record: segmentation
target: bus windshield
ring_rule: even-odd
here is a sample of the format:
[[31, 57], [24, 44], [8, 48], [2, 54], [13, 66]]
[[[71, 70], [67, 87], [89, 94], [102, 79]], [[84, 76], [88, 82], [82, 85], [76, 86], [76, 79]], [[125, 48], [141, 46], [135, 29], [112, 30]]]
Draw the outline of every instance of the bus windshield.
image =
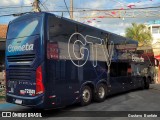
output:
[[41, 18], [39, 17], [31, 17], [33, 18], [24, 19], [19, 21], [13, 22], [9, 25], [9, 29], [7, 37], [7, 39], [12, 39], [22, 37], [29, 36], [33, 35], [40, 34], [41, 22]]

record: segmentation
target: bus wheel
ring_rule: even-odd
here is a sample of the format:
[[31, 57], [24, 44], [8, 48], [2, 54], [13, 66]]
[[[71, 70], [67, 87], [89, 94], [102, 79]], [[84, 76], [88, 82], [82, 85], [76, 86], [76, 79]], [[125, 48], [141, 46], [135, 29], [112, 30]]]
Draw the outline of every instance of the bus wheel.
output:
[[145, 89], [149, 89], [149, 83], [150, 85], [149, 80], [150, 79], [146, 79], [145, 82]]
[[92, 91], [90, 87], [88, 86], [84, 86], [82, 89], [82, 93], [81, 102], [82, 107], [83, 106], [87, 105], [91, 103], [92, 95]]
[[106, 89], [106, 85], [101, 83], [101, 85], [100, 83], [97, 87], [97, 91], [95, 95], [95, 101], [99, 102], [103, 102], [105, 100], [107, 88]]
[[140, 87], [141, 90], [145, 89], [145, 83], [144, 78], [141, 82], [141, 89]]

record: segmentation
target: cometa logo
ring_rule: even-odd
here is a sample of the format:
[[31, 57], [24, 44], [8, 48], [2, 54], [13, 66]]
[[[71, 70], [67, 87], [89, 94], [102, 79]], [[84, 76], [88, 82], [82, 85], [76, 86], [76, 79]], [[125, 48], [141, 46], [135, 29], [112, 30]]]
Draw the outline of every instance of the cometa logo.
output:
[[29, 51], [33, 50], [34, 44], [30, 44], [26, 43], [25, 45], [19, 46], [14, 46], [10, 44], [8, 47], [8, 52], [12, 52], [21, 51]]

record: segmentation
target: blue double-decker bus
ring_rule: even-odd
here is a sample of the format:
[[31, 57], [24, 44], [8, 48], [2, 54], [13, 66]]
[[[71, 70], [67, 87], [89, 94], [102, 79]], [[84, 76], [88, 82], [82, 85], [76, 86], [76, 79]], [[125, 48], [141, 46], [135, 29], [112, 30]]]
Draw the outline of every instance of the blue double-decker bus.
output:
[[138, 42], [97, 28], [58, 16], [48, 13], [42, 12], [40, 13], [29, 13], [21, 16], [10, 22], [8, 28], [6, 44], [6, 55], [5, 59], [6, 63], [6, 101], [10, 103], [37, 108], [49, 109], [62, 107], [76, 103], [80, 103], [82, 105], [87, 105], [93, 101], [101, 102], [105, 100], [106, 96], [139, 88], [148, 90], [149, 86], [148, 76], [146, 76], [146, 68], [142, 66], [145, 62], [144, 58], [140, 55], [136, 53]]

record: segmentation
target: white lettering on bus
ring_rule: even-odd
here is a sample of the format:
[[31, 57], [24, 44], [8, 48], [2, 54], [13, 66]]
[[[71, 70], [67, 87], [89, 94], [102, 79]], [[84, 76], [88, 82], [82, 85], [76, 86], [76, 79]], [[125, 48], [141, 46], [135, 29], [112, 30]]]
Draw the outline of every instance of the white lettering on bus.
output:
[[134, 55], [132, 55], [132, 61], [139, 62], [144, 62], [144, 57], [143, 59], [141, 55], [141, 57], [137, 57]]
[[[106, 42], [105, 43], [104, 39], [99, 38], [92, 36], [88, 35], [84, 36], [80, 33], [74, 33], [70, 36], [68, 44], [68, 51], [69, 57], [73, 64], [78, 67], [83, 67], [81, 66], [85, 65], [89, 58], [89, 55], [92, 51], [93, 55], [93, 66], [96, 67], [97, 65], [97, 45], [102, 45], [103, 52], [106, 60], [107, 65], [109, 66], [111, 65], [112, 55], [113, 57], [113, 52], [114, 44], [112, 40], [110, 44], [110, 45], [107, 51]], [[80, 56], [82, 57], [78, 57], [75, 52], [75, 47], [76, 43], [80, 43], [82, 46], [79, 51], [80, 52]], [[69, 50], [71, 49], [70, 45], [71, 43], [71, 39], [75, 36], [77, 36], [78, 35], [85, 41], [79, 40], [75, 40], [72, 47], [73, 50]], [[81, 61], [83, 62], [78, 64], [74, 62], [71, 56], [71, 53], [73, 53], [74, 57], [78, 60], [83, 60]], [[92, 42], [89, 41], [89, 38], [95, 39], [99, 42], [98, 43]], [[88, 50], [87, 45], [87, 44], [91, 44], [91, 52]], [[84, 57], [85, 57], [85, 56], [83, 52], [82, 51], [82, 50], [86, 50], [87, 52], [86, 60]], [[95, 45], [95, 49], [94, 50], [93, 45]], [[100, 50], [99, 52], [101, 52]]]
[[10, 44], [9, 46], [8, 44], [8, 52], [12, 52], [21, 51], [28, 51], [33, 50], [34, 44], [30, 44], [26, 43], [25, 45], [19, 46], [14, 46]]

